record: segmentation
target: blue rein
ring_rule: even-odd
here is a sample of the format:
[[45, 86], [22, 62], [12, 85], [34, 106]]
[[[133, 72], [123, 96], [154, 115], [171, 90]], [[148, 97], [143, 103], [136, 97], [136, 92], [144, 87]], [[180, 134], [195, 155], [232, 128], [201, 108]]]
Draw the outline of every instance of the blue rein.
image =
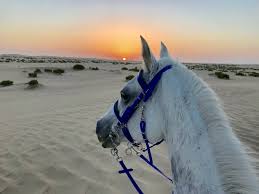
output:
[[[134, 112], [138, 109], [139, 105], [143, 100], [144, 104], [151, 96], [162, 76], [166, 71], [172, 68], [172, 65], [168, 65], [164, 67], [153, 77], [153, 79], [148, 83], [146, 83], [143, 77], [143, 70], [141, 70], [137, 78], [138, 82], [141, 87], [143, 91], [139, 94], [131, 105], [127, 107], [121, 117], [118, 110], [118, 101], [115, 102], [114, 107], [114, 112], [118, 120], [118, 124], [117, 125], [118, 129], [121, 129], [124, 135], [127, 139], [134, 147], [138, 147], [139, 143], [136, 143], [132, 137], [127, 126], [129, 119], [133, 116]], [[142, 115], [140, 123], [140, 128], [142, 136], [146, 145], [146, 149], [141, 150], [148, 153], [148, 158], [138, 152], [137, 155], [145, 162], [149, 165], [160, 174], [171, 182], [173, 182], [173, 180], [169, 177], [164, 174], [161, 170], [154, 165], [152, 156], [151, 152], [151, 148], [157, 145], [158, 145], [164, 141], [163, 139], [160, 141], [154, 144], [150, 145], [146, 135], [146, 123], [144, 119], [144, 107], [143, 105], [142, 114]], [[128, 177], [132, 184], [139, 194], [144, 194], [137, 184], [133, 178], [130, 173], [134, 170], [132, 168], [128, 169], [124, 163], [125, 162], [121, 159], [120, 158], [119, 163], [123, 170], [119, 170], [119, 174], [127, 173], [126, 174]]]

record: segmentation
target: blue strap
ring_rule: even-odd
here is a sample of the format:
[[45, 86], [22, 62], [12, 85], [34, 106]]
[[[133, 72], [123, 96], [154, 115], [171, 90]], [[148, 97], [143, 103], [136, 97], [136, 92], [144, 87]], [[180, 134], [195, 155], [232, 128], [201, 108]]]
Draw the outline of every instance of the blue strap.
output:
[[143, 92], [142, 94], [141, 92], [138, 96], [130, 106], [128, 106], [122, 115], [121, 117], [118, 110], [118, 101], [116, 101], [113, 107], [113, 108], [115, 115], [119, 121], [120, 123], [125, 124], [126, 124], [131, 117], [134, 113], [136, 109], [137, 109], [139, 104], [142, 100], [144, 96]]
[[148, 141], [149, 140], [145, 140], [146, 147], [147, 153], [148, 151], [149, 161], [152, 165], [153, 164], [153, 160], [150, 147]]
[[164, 177], [166, 178], [171, 182], [173, 182], [173, 180], [169, 177], [166, 175], [152, 163], [143, 155], [142, 154], [138, 156], [153, 168], [160, 174]]
[[[160, 140], [160, 141], [156, 143], [151, 145], [152, 146], [149, 146], [150, 149], [155, 146], [160, 144], [165, 140], [164, 139]], [[147, 151], [147, 148], [143, 150], [143, 152]]]
[[[149, 84], [146, 84], [143, 77], [143, 71], [140, 72], [138, 78], [137, 78], [139, 83], [143, 90], [134, 101], [130, 106], [128, 106], [122, 115], [123, 116], [120, 116], [118, 108], [118, 101], [116, 101], [113, 108], [114, 110], [115, 115], [119, 121], [118, 125], [121, 124], [127, 124], [127, 123], [134, 113], [138, 106], [142, 100], [145, 102], [148, 100], [155, 88], [157, 84], [161, 78], [162, 74], [171, 68], [172, 68], [172, 65], [167, 65], [158, 72], [150, 82]], [[134, 141], [127, 127], [124, 127], [123, 130], [122, 130], [126, 138], [132, 143], [134, 142]], [[149, 150], [148, 146], [147, 147]]]
[[134, 170], [130, 168], [130, 169], [127, 168], [124, 163], [122, 159], [121, 161], [119, 161], [120, 164], [123, 169], [124, 170], [117, 171], [120, 173], [118, 174], [126, 173], [126, 174], [134, 187], [137, 191], [139, 194], [144, 194], [137, 184], [133, 178], [130, 173], [131, 172]]
[[149, 143], [146, 136], [146, 125], [145, 121], [142, 120], [140, 123], [140, 131], [141, 129], [142, 136], [144, 140], [146, 145], [146, 149], [148, 153], [150, 163], [154, 164], [153, 163], [153, 161], [151, 152], [150, 148]]
[[142, 72], [141, 70], [137, 79], [139, 83], [139, 84], [143, 90], [145, 94], [144, 99], [143, 101], [145, 102], [149, 99], [157, 84], [161, 78], [163, 74], [163, 73], [172, 68], [172, 65], [168, 65], [164, 67], [153, 77], [153, 78], [148, 84], [144, 81], [143, 74], [143, 69]]
[[[146, 102], [152, 94], [157, 84], [161, 78], [162, 74], [171, 68], [172, 68], [172, 65], [167, 65], [158, 72], [150, 82], [149, 84], [146, 84], [142, 75], [143, 73], [143, 71], [141, 71], [137, 79], [138, 79], [138, 81], [143, 90], [134, 101], [129, 107], [128, 106], [122, 115], [121, 117], [120, 115], [117, 107], [118, 105], [118, 100], [114, 105], [114, 112], [117, 118], [120, 122], [124, 124], [128, 122], [128, 121], [134, 113], [142, 99]], [[144, 95], [143, 93], [144, 91]]]
[[145, 93], [148, 87], [148, 85], [143, 78], [143, 71], [142, 69], [139, 73], [139, 76], [137, 78], [139, 84], [144, 92]]
[[118, 108], [118, 99], [114, 104], [113, 108], [115, 116], [116, 116], [120, 123], [122, 123], [122, 118], [120, 116]]
[[[127, 176], [132, 184], [139, 194], [144, 194], [137, 184], [134, 179], [131, 175], [130, 172], [131, 172], [134, 170], [131, 168], [128, 169], [124, 163], [123, 160], [119, 161], [119, 162], [123, 170], [118, 171], [120, 175], [121, 174], [126, 173]], [[154, 169], [161, 175], [167, 179], [171, 182], [173, 183], [173, 180], [162, 172], [159, 168], [156, 167], [153, 163], [151, 152], [150, 152], [149, 159], [149, 160], [143, 155], [142, 154], [138, 155], [140, 158]], [[146, 141], [147, 145], [148, 145], [147, 148], [144, 152], [148, 150], [150, 151], [150, 149], [151, 148], [157, 145], [158, 145], [164, 141], [165, 140], [162, 140], [150, 146], [148, 144], [148, 141]]]
[[124, 135], [128, 140], [129, 141], [133, 144], [134, 142], [134, 140], [131, 135], [127, 127], [123, 127], [122, 130], [122, 131]]
[[122, 123], [127, 123], [128, 121], [134, 113], [137, 108], [138, 108], [138, 106], [142, 100], [144, 96], [143, 92], [142, 94], [141, 92], [136, 99], [134, 101], [131, 106], [128, 107], [125, 111], [122, 116]]
[[148, 153], [149, 161], [143, 154], [139, 155], [139, 157], [143, 160], [158, 172], [164, 177], [168, 179], [169, 181], [173, 182], [173, 180], [169, 177], [166, 175], [159, 169], [154, 165], [152, 156], [151, 152], [151, 148], [162, 143], [164, 141], [163, 139], [160, 141], [156, 143], [151, 146], [150, 146], [148, 141], [146, 137], [146, 125], [145, 121], [141, 121], [140, 123], [140, 127], [143, 138], [145, 140], [146, 146], [146, 150], [145, 148], [144, 152], [147, 151]]

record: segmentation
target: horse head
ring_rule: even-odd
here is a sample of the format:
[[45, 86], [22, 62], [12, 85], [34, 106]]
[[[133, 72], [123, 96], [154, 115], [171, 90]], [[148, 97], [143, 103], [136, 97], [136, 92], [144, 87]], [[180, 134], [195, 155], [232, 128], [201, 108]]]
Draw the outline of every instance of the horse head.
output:
[[[109, 148], [118, 146], [121, 142], [126, 140], [125, 136], [121, 130], [117, 130], [118, 121], [116, 116], [115, 111], [120, 115], [122, 115], [128, 106], [131, 105], [138, 96], [143, 91], [137, 79], [140, 74], [147, 84], [163, 65], [171, 61], [166, 46], [161, 42], [160, 60], [156, 60], [149, 47], [145, 39], [141, 36], [143, 62], [141, 66], [141, 69], [138, 75], [128, 82], [126, 84], [120, 91], [120, 96], [115, 106], [113, 104], [110, 109], [98, 120], [96, 128], [96, 133], [99, 140], [104, 148]], [[148, 130], [146, 132], [147, 139], [152, 143], [157, 141], [163, 138], [162, 128], [164, 128], [163, 117], [163, 111], [161, 110], [159, 94], [153, 94], [151, 99], [145, 103], [145, 110], [144, 115]], [[141, 132], [139, 128], [139, 124], [142, 113], [141, 108], [138, 108], [130, 118], [127, 125], [129, 132], [133, 139], [137, 142], [143, 142], [143, 138]], [[143, 107], [143, 101], [138, 105]]]

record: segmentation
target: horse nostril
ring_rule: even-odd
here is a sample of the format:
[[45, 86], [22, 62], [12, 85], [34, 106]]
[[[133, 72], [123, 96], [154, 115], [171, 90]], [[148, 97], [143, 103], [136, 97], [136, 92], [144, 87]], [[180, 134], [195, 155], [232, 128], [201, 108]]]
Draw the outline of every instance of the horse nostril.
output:
[[98, 122], [97, 120], [96, 129], [96, 134], [99, 136], [101, 132], [102, 126], [100, 119]]
[[104, 141], [104, 138], [108, 135], [108, 131], [105, 126], [103, 122], [102, 123], [100, 119], [98, 122], [97, 120], [96, 128], [96, 132], [98, 139], [100, 142]]

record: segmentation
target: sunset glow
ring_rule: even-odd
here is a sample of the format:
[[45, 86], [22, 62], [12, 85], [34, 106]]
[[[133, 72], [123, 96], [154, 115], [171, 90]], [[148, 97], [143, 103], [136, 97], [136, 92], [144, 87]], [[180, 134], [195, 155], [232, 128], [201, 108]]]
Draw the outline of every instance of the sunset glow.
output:
[[159, 55], [160, 40], [165, 43], [174, 57], [181, 61], [204, 62], [259, 63], [259, 41], [258, 37], [259, 31], [259, 5], [258, 1], [249, 0], [247, 1], [235, 0], [205, 1], [190, 2], [166, 1], [144, 0], [140, 2], [136, 1], [127, 1], [106, 0], [86, 1], [74, 0], [76, 1], [60, 0], [53, 1], [47, 0], [43, 1], [35, 0], [0, 1], [0, 22], [1, 26], [0, 35], [0, 53], [16, 53], [34, 55], [48, 55], [94, 57], [131, 60], [140, 59], [141, 53], [139, 36], [143, 35], [148, 41], [155, 55]]

